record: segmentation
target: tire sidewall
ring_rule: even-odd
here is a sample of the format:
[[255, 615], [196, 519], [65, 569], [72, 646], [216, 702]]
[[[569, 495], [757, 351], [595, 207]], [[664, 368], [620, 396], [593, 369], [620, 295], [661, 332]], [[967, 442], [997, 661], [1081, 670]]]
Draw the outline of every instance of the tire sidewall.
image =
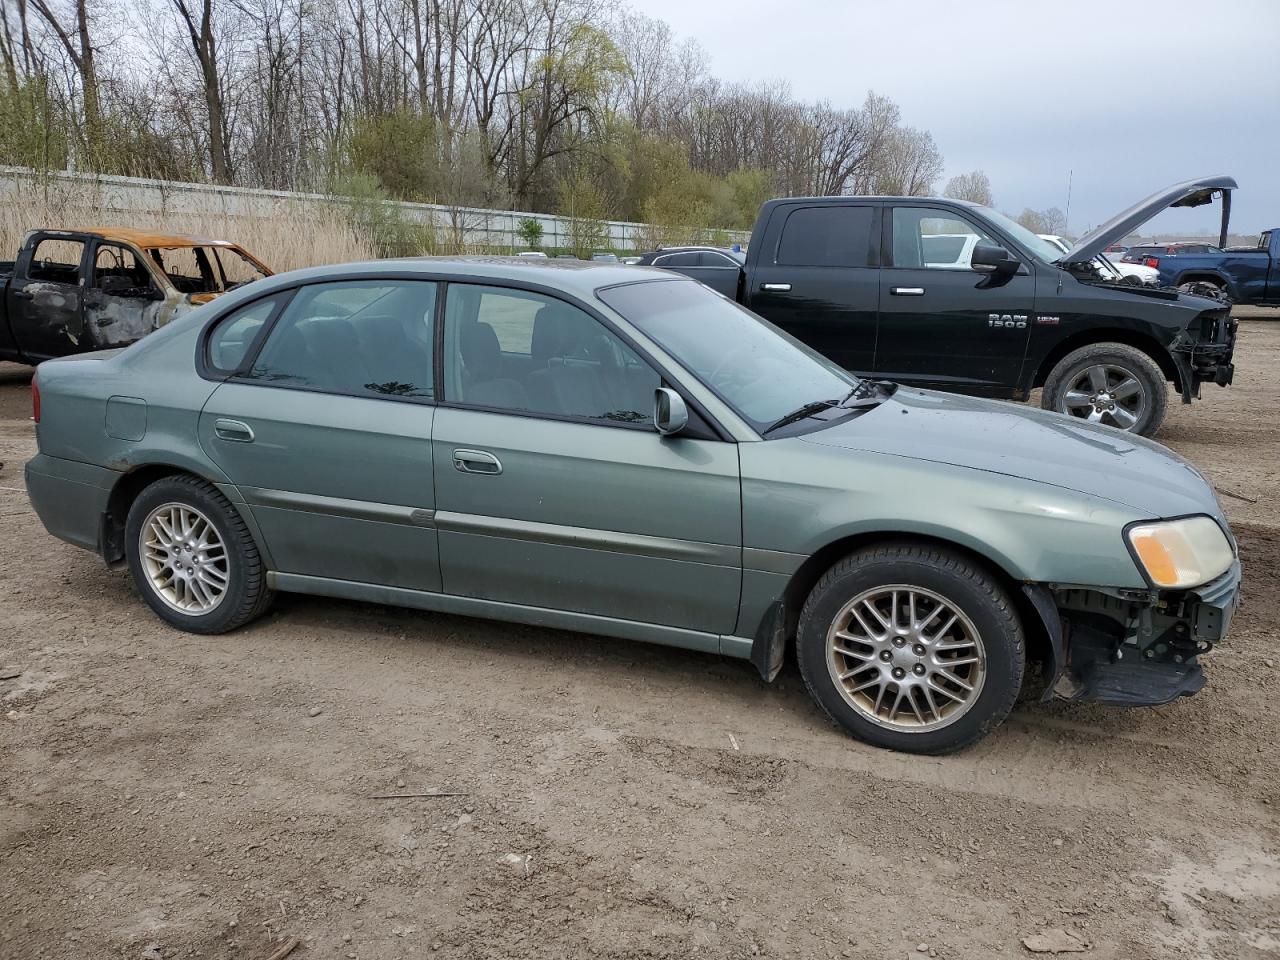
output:
[[[832, 718], [858, 738], [878, 746], [906, 752], [935, 754], [951, 752], [978, 740], [1005, 719], [1019, 692], [1026, 663], [1020, 626], [1007, 599], [1004, 611], [987, 591], [995, 586], [989, 579], [984, 584], [923, 559], [900, 557], [868, 559], [820, 583], [802, 611], [796, 654], [810, 691]], [[986, 656], [986, 676], [977, 700], [964, 716], [943, 728], [915, 733], [893, 730], [873, 723], [846, 702], [829, 673], [827, 658], [827, 635], [834, 618], [849, 600], [866, 590], [891, 584], [905, 584], [924, 588], [939, 594], [964, 612], [978, 631]]]
[[[145, 489], [132, 504], [126, 520], [125, 543], [128, 565], [136, 588], [145, 601], [158, 616], [182, 630], [197, 633], [217, 633], [226, 630], [235, 617], [247, 592], [247, 564], [242, 550], [226, 517], [227, 504], [214, 492], [193, 484], [167, 479], [158, 481]], [[218, 606], [208, 614], [195, 616], [182, 613], [166, 603], [152, 586], [142, 563], [139, 540], [144, 521], [154, 509], [167, 503], [183, 504], [199, 510], [213, 525], [224, 546], [230, 567], [227, 590]]]
[[1053, 411], [1076, 420], [1083, 420], [1062, 409], [1061, 400], [1071, 382], [1090, 366], [1105, 365], [1123, 368], [1142, 384], [1148, 400], [1144, 414], [1133, 427], [1126, 430], [1107, 423], [1110, 429], [1151, 437], [1156, 432], [1164, 418], [1167, 402], [1167, 384], [1163, 373], [1149, 356], [1136, 348], [1117, 349], [1101, 344], [1088, 348], [1084, 348], [1069, 355], [1052, 371], [1045, 385], [1045, 395], [1049, 402], [1046, 406]]

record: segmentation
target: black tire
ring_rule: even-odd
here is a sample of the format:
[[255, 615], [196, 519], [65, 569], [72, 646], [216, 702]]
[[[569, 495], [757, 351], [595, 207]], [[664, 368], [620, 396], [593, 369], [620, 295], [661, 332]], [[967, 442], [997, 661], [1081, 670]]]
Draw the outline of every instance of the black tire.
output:
[[[265, 611], [274, 597], [266, 582], [266, 570], [255, 542], [239, 512], [212, 484], [190, 475], [177, 475], [160, 479], [144, 489], [131, 505], [126, 522], [125, 543], [128, 565], [138, 592], [157, 615], [175, 627], [198, 634], [216, 634], [231, 631], [251, 621]], [[206, 613], [193, 615], [182, 612], [163, 599], [144, 568], [140, 540], [144, 524], [153, 510], [167, 504], [183, 505], [199, 511], [212, 525], [225, 549], [227, 561], [227, 584], [220, 601]]]
[[1111, 414], [1105, 414], [1102, 422], [1114, 428], [1149, 437], [1154, 436], [1166, 415], [1168, 386], [1164, 373], [1152, 357], [1138, 348], [1123, 343], [1103, 342], [1082, 347], [1068, 354], [1054, 366], [1044, 383], [1041, 402], [1042, 408], [1072, 415], [1065, 405], [1066, 396], [1072, 385], [1092, 367], [1103, 366], [1124, 371], [1141, 385], [1145, 400], [1140, 414], [1131, 426], [1126, 426], [1113, 419]]
[[[981, 739], [1003, 721], [1015, 703], [1021, 687], [1026, 660], [1024, 631], [1011, 599], [993, 574], [957, 553], [940, 547], [909, 543], [890, 543], [862, 549], [837, 563], [816, 584], [802, 608], [797, 635], [797, 660], [810, 695], [838, 725], [854, 736], [875, 746], [911, 753], [938, 755], [957, 751]], [[977, 630], [985, 656], [985, 679], [965, 712], [937, 729], [906, 730], [877, 723], [850, 703], [828, 665], [828, 632], [846, 606], [865, 591], [892, 585], [907, 585], [935, 593], [965, 615]]]

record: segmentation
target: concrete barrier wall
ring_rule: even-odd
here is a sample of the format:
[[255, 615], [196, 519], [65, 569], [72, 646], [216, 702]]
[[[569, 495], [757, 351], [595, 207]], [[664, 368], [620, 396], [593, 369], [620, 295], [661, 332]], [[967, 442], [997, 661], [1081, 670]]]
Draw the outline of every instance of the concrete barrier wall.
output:
[[[33, 189], [47, 189], [51, 191], [90, 190], [96, 194], [95, 205], [112, 214], [146, 213], [220, 215], [235, 218], [271, 218], [283, 208], [342, 203], [342, 199], [320, 194], [253, 189], [240, 187], [65, 172], [41, 174], [26, 168], [0, 166], [0, 199]], [[433, 226], [439, 236], [465, 244], [524, 249], [526, 245], [517, 232], [520, 221], [527, 218], [539, 222], [543, 227], [542, 247], [568, 247], [571, 233], [569, 218], [546, 214], [394, 201], [386, 201], [409, 223]], [[604, 223], [607, 238], [604, 246], [618, 250], [643, 250], [649, 231], [645, 224], [610, 221]], [[747, 244], [750, 234], [742, 231], [704, 231], [728, 243]]]

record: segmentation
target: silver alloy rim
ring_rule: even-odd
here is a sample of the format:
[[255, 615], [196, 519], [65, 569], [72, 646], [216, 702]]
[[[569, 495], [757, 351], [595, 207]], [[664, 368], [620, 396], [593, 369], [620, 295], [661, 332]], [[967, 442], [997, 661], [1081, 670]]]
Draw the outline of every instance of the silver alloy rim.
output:
[[200, 511], [186, 504], [167, 503], [153, 510], [143, 523], [139, 537], [139, 548], [143, 568], [152, 590], [170, 607], [189, 616], [205, 615], [217, 608], [226, 594], [230, 572], [227, 552], [212, 522]]
[[1059, 411], [1080, 418], [1128, 430], [1132, 429], [1144, 418], [1147, 402], [1146, 390], [1136, 376], [1126, 368], [1110, 364], [1094, 364], [1080, 371], [1068, 386]]
[[933, 591], [916, 586], [899, 584], [868, 589], [850, 600], [834, 618], [827, 636], [827, 659], [830, 676], [846, 702], [863, 717], [880, 726], [902, 732], [922, 732], [948, 726], [968, 713], [982, 691], [986, 674], [986, 656], [981, 637], [970, 619], [954, 604]]

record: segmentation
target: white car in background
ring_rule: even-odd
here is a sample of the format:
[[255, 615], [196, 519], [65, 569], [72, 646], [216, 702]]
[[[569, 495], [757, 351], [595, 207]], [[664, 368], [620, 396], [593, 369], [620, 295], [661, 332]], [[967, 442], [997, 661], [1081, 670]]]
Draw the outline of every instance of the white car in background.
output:
[[[1130, 282], [1137, 282], [1143, 285], [1153, 286], [1158, 284], [1159, 273], [1157, 269], [1142, 264], [1128, 263], [1117, 260], [1113, 261], [1105, 256], [1099, 256], [1095, 261], [1103, 275], [1122, 282], [1128, 277]], [[1040, 238], [1054, 245], [1065, 253], [1070, 251], [1072, 244], [1063, 237], [1055, 235], [1037, 234]]]

